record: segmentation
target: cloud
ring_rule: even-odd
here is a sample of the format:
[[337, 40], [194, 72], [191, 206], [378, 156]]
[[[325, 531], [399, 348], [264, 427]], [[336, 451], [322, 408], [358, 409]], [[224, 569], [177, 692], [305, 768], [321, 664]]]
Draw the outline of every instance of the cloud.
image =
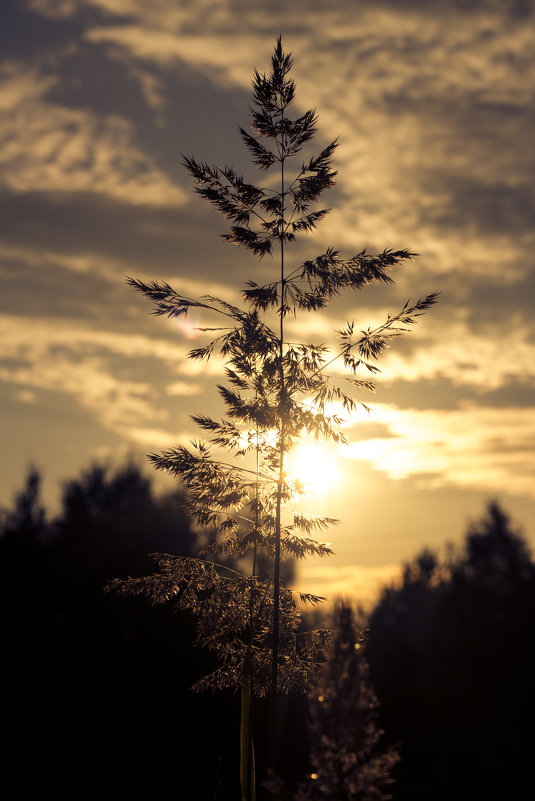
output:
[[[59, 268], [83, 275], [85, 274], [106, 282], [102, 288], [109, 292], [108, 282], [115, 283], [119, 282], [124, 287], [127, 269], [133, 265], [128, 260], [104, 253], [72, 253], [40, 247], [31, 242], [17, 242], [10, 243], [0, 241], [0, 260], [5, 263], [12, 262], [19, 265], [50, 271]], [[179, 291], [191, 297], [200, 298], [206, 295], [208, 282], [203, 278], [196, 278], [191, 275], [179, 276], [159, 270], [158, 280], [169, 282]], [[210, 293], [233, 303], [240, 303], [239, 289], [210, 281]], [[154, 279], [154, 273], [148, 271], [144, 264], [141, 269], [135, 269], [135, 277], [146, 282]], [[169, 326], [176, 329], [176, 322], [169, 320]], [[132, 296], [132, 289], [127, 290]]]
[[36, 403], [38, 399], [38, 394], [28, 389], [23, 389], [19, 391], [18, 390], [15, 396], [17, 400], [21, 402], [21, 403], [30, 404]]
[[472, 325], [465, 322], [449, 323], [445, 329], [442, 321], [436, 323], [430, 318], [423, 331], [420, 327], [411, 332], [411, 346], [408, 353], [396, 352], [395, 344], [382, 361], [381, 368], [387, 381], [403, 380], [408, 381], [442, 378], [452, 381], [454, 385], [470, 387], [484, 393], [505, 387], [514, 380], [530, 385], [535, 385], [535, 345], [532, 328], [513, 318], [506, 324], [489, 325], [479, 331], [474, 331]]
[[[535, 212], [535, 201], [529, 177], [535, 166], [533, 150], [529, 144], [535, 122], [531, 108], [533, 53], [535, 49], [535, 30], [512, 12], [512, 7], [490, 3], [445, 7], [438, 4], [362, 3], [357, 16], [349, 17], [346, 3], [336, 2], [327, 5], [298, 3], [284, 10], [284, 19], [291, 30], [286, 42], [296, 53], [297, 98], [301, 106], [316, 106], [320, 113], [320, 133], [330, 138], [340, 134], [341, 146], [336, 156], [340, 174], [338, 210], [326, 222], [319, 235], [345, 247], [407, 244], [424, 254], [427, 269], [442, 273], [455, 271], [510, 281], [527, 272], [526, 258], [534, 244], [530, 220]], [[94, 43], [108, 42], [140, 63], [184, 62], [222, 86], [249, 87], [252, 66], [264, 52], [263, 64], [268, 63], [274, 8], [259, 9], [240, 2], [209, 3], [182, 7], [178, 14], [165, 2], [150, 10], [136, 2], [118, 4], [100, 0], [99, 5], [128, 15], [135, 23], [88, 29], [87, 38]]]
[[[423, 381], [440, 380], [482, 395], [507, 387], [514, 383], [528, 387], [535, 387], [535, 341], [533, 324], [518, 311], [510, 313], [507, 320], [488, 320], [468, 319], [465, 308], [442, 310], [440, 300], [438, 306], [417, 320], [417, 324], [407, 329], [406, 336], [392, 338], [389, 348], [376, 363], [381, 372], [377, 377], [371, 376], [362, 367], [358, 377], [374, 380], [379, 387], [401, 381], [414, 383]], [[318, 321], [312, 316], [288, 323], [288, 337], [292, 342], [298, 338], [325, 343], [329, 348], [326, 362], [340, 352], [339, 336], [335, 333], [347, 320], [355, 322], [355, 341], [362, 330], [382, 325], [389, 315], [401, 309], [402, 303], [388, 307], [357, 306], [354, 301], [354, 308], [345, 309], [343, 316], [337, 318], [324, 314]], [[339, 357], [326, 371], [336, 376], [348, 375]]]
[[120, 356], [141, 358], [146, 357], [158, 359], [174, 364], [184, 359], [188, 348], [169, 341], [133, 334], [123, 334], [112, 331], [93, 330], [73, 320], [56, 318], [52, 327], [48, 319], [30, 318], [13, 315], [0, 315], [0, 330], [2, 341], [2, 354], [4, 358], [16, 358], [19, 353], [26, 354], [36, 360], [52, 349], [72, 350], [81, 353], [91, 354], [100, 349]]
[[60, 20], [68, 18], [74, 15], [79, 7], [79, 0], [29, 0], [29, 8], [38, 13], [50, 19], [56, 20]]
[[[91, 192], [73, 192], [51, 193], [30, 191], [22, 193], [0, 191], [0, 239], [3, 248], [17, 250], [20, 254], [34, 252], [33, 262], [38, 264], [40, 253], [52, 257], [59, 256], [61, 265], [78, 270], [92, 270], [115, 279], [123, 280], [125, 275], [155, 279], [168, 279], [177, 289], [188, 286], [197, 294], [218, 293], [226, 298], [240, 287], [241, 280], [251, 276], [251, 261], [246, 251], [218, 243], [218, 234], [227, 227], [206, 208], [201, 215], [196, 207], [185, 206], [179, 212], [173, 207], [160, 208], [146, 205], [125, 203]], [[257, 278], [260, 269], [252, 264]]]
[[183, 382], [185, 381], [176, 381], [166, 386], [166, 394], [173, 396], [181, 396], [186, 397], [198, 394], [202, 391], [198, 384]]
[[340, 454], [369, 463], [376, 469], [395, 479], [416, 477], [422, 487], [431, 488], [451, 485], [491, 492], [507, 492], [535, 497], [535, 485], [533, 481], [533, 453], [535, 449], [535, 409], [523, 407], [507, 407], [497, 408], [465, 404], [462, 408], [451, 410], [416, 410], [377, 405], [374, 417], [389, 428], [390, 437], [360, 440], [340, 449]]
[[[175, 5], [165, 0], [151, 5], [133, 0], [88, 0], [88, 4], [112, 15], [85, 31], [86, 40], [96, 45], [107, 44], [135, 72], [156, 105], [161, 104], [161, 90], [147, 66], [185, 63], [220, 86], [249, 88], [253, 63], [262, 69], [268, 64], [273, 29], [283, 18], [288, 30], [287, 43], [296, 53], [297, 102], [320, 110], [320, 133], [330, 138], [339, 133], [342, 144], [337, 155], [341, 175], [339, 208], [323, 227], [320, 235], [345, 247], [407, 244], [424, 254], [427, 269], [443, 273], [454, 271], [510, 280], [526, 271], [526, 256], [533, 243], [530, 221], [535, 205], [529, 179], [535, 165], [530, 139], [534, 124], [531, 102], [533, 84], [529, 78], [535, 47], [535, 32], [505, 4], [485, 3], [444, 6], [434, 3], [362, 3], [356, 16], [349, 15], [346, 2], [297, 4], [259, 8], [239, 0]], [[510, 237], [509, 225], [515, 225], [515, 240]], [[118, 26], [117, 15], [125, 17]]]
[[17, 192], [90, 192], [104, 195], [122, 203], [160, 207], [176, 207], [186, 203], [186, 195], [178, 186], [174, 185], [134, 143], [135, 135], [131, 123], [123, 117], [112, 115], [101, 117], [86, 110], [70, 109], [46, 100], [45, 95], [58, 79], [42, 76], [35, 70], [16, 62], [6, 62], [0, 69], [0, 108], [5, 112], [0, 123], [0, 160], [1, 180], [6, 187]]
[[[340, 182], [326, 202], [337, 209], [304, 248], [320, 252], [330, 243], [349, 256], [365, 246], [370, 250], [409, 246], [423, 255], [398, 281], [412, 296], [443, 288], [440, 306], [381, 360], [382, 381], [409, 383], [422, 394], [418, 404], [433, 405], [417, 382], [447, 382], [468, 396], [479, 392], [478, 404], [448, 409], [377, 407], [376, 419], [384, 413], [389, 437], [376, 435], [355, 445], [352, 454], [393, 477], [412, 477], [428, 487], [443, 484], [529, 493], [529, 449], [534, 446], [532, 412], [511, 395], [503, 409], [482, 406], [482, 397], [515, 385], [532, 386], [535, 376], [534, 330], [531, 315], [535, 152], [532, 147], [535, 31], [508, 2], [362, 2], [353, 14], [345, 0], [258, 4], [237, 0], [185, 2], [130, 0], [33, 0], [31, 7], [61, 26], [61, 49], [42, 40], [25, 64], [16, 53], [1, 69], [0, 165], [4, 172], [2, 256], [51, 272], [58, 265], [80, 276], [99, 277], [100, 284], [79, 281], [75, 297], [58, 281], [63, 306], [54, 307], [53, 292], [40, 294], [38, 280], [30, 286], [36, 319], [28, 320], [28, 292], [16, 296], [25, 312], [4, 329], [3, 345], [14, 361], [3, 363], [4, 376], [24, 393], [53, 388], [71, 395], [105, 425], [140, 443], [169, 442], [164, 405], [200, 389], [207, 374], [222, 372], [217, 360], [206, 366], [187, 362], [183, 330], [179, 346], [150, 326], [132, 337], [108, 329], [120, 324], [117, 319], [97, 332], [62, 317], [47, 329], [53, 307], [63, 314], [85, 313], [89, 286], [103, 321], [117, 299], [109, 286], [126, 272], [146, 279], [163, 278], [194, 296], [208, 292], [228, 296], [226, 286], [251, 276], [251, 261], [235, 250], [220, 248], [213, 235], [226, 227], [165, 175], [184, 139], [205, 151], [194, 154], [211, 161], [210, 136], [216, 153], [240, 167], [239, 142], [226, 154], [228, 119], [249, 88], [253, 65], [266, 70], [275, 36], [280, 30], [296, 57], [297, 109], [316, 107], [319, 113], [318, 148], [339, 133], [342, 142], [335, 159]], [[366, 295], [344, 303], [349, 318], [365, 326], [400, 306], [379, 291], [375, 311]], [[333, 317], [304, 317], [287, 331], [291, 338], [329, 339], [341, 322]], [[144, 358], [172, 376], [149, 385]], [[79, 56], [72, 85], [66, 36]], [[102, 93], [100, 76], [108, 70], [117, 78], [108, 92]], [[132, 90], [125, 71], [139, 83], [145, 102]], [[268, 274], [267, 261], [253, 268], [255, 280]], [[138, 324], [130, 303], [121, 324]], [[184, 121], [183, 107], [199, 113], [194, 124]], [[97, 73], [92, 82], [83, 78], [92, 63]], [[145, 103], [153, 109], [161, 128], [154, 125]], [[300, 261], [300, 245], [290, 256]]]
[[106, 367], [102, 359], [92, 357], [81, 360], [74, 353], [58, 355], [51, 352], [41, 359], [24, 364], [0, 366], [0, 379], [32, 389], [43, 389], [73, 396], [84, 407], [94, 414], [104, 427], [122, 433], [128, 425], [142, 419], [152, 419], [163, 416], [153, 407], [151, 386], [142, 382], [117, 379]]
[[[157, 420], [166, 421], [169, 415], [161, 402], [158, 388], [162, 382], [151, 383], [132, 379], [131, 374], [151, 375], [152, 371], [136, 369], [134, 365], [117, 369], [116, 356], [131, 361], [149, 359], [152, 365], [163, 362], [167, 371], [200, 377], [220, 369], [214, 360], [209, 367], [189, 368], [184, 346], [142, 335], [128, 335], [110, 331], [95, 331], [73, 321], [56, 319], [52, 327], [49, 320], [0, 315], [0, 337], [2, 344], [0, 363], [0, 379], [21, 388], [18, 392], [19, 399], [30, 403], [38, 389], [61, 393], [72, 397], [100, 421], [103, 426], [137, 443], [147, 443], [154, 432], [153, 444], [170, 444], [176, 437], [169, 428], [155, 429], [152, 424]], [[162, 391], [171, 396], [188, 396], [200, 391], [199, 386], [183, 379], [169, 383]]]
[[185, 442], [191, 435], [180, 433], [173, 434], [165, 430], [149, 427], [141, 427], [133, 425], [127, 428], [127, 432], [128, 438], [133, 442], [144, 447], [153, 449], [160, 448], [164, 449], [174, 446], [180, 441]]

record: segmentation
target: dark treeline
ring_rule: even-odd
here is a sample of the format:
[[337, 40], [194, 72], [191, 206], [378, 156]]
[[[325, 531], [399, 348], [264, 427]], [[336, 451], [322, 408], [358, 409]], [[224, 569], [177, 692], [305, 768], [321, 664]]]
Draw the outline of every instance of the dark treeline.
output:
[[[8, 774], [16, 777], [20, 794], [53, 789], [57, 798], [92, 792], [124, 797], [150, 787], [151, 799], [167, 796], [170, 787], [178, 798], [239, 798], [237, 736], [239, 711], [236, 697], [228, 693], [193, 695], [188, 688], [213, 667], [205, 653], [194, 645], [194, 622], [168, 605], [153, 607], [140, 598], [119, 598], [102, 591], [110, 578], [145, 575], [153, 569], [149, 553], [163, 552], [187, 555], [197, 552], [199, 543], [184, 512], [181, 492], [156, 497], [148, 479], [131, 464], [113, 472], [97, 465], [65, 485], [59, 515], [49, 520], [40, 500], [38, 472], [31, 471], [21, 492], [0, 519], [0, 583], [3, 689], [2, 727], [8, 741], [3, 752], [4, 782]], [[311, 725], [306, 726], [307, 699], [290, 699], [280, 762], [288, 787], [300, 787], [314, 769], [334, 786], [333, 760], [321, 748], [323, 725], [335, 754], [350, 750], [340, 732], [352, 731], [353, 743], [376, 739], [361, 699], [376, 698], [363, 681], [373, 684], [378, 700], [384, 754], [393, 745], [399, 753], [392, 792], [397, 801], [525, 799], [535, 797], [535, 780], [532, 766], [535, 657], [535, 567], [525, 543], [500, 507], [491, 503], [482, 519], [468, 529], [464, 547], [441, 558], [427, 549], [405, 566], [402, 581], [385, 589], [366, 623], [367, 634], [358, 653], [366, 655], [370, 670], [350, 659], [340, 676], [340, 702], [336, 700], [336, 664], [328, 669], [333, 709], [343, 709], [339, 731], [333, 716], [316, 707], [321, 687], [309, 698]], [[351, 724], [351, 674], [355, 670], [355, 706], [367, 726], [367, 733]], [[305, 798], [331, 798], [313, 788]], [[359, 787], [363, 773], [354, 775], [349, 786]], [[381, 798], [358, 791], [354, 798]], [[261, 705], [256, 712], [260, 725], [265, 711]]]
[[175, 786], [177, 798], [197, 770], [198, 797], [214, 798], [214, 784], [224, 781], [225, 765], [231, 760], [227, 752], [229, 718], [235, 717], [233, 699], [221, 693], [216, 699], [189, 693], [188, 689], [211, 665], [201, 650], [193, 647], [194, 625], [184, 614], [179, 619], [170, 607], [152, 607], [142, 599], [120, 599], [102, 592], [110, 577], [151, 573], [153, 552], [189, 554], [197, 541], [184, 514], [180, 492], [156, 498], [149, 481], [136, 466], [128, 465], [113, 473], [98, 465], [64, 486], [61, 511], [55, 520], [47, 520], [39, 498], [39, 475], [32, 470], [12, 509], [4, 513], [0, 543], [1, 610], [3, 649], [3, 729], [8, 733], [9, 745], [2, 763], [25, 787], [39, 793], [45, 788], [73, 798], [91, 790], [120, 797], [151, 787], [152, 798], [163, 796], [163, 787]]
[[452, 801], [486, 801], [535, 798], [535, 775], [533, 764], [535, 709], [535, 567], [524, 539], [512, 528], [509, 518], [497, 504], [491, 502], [481, 520], [469, 526], [463, 548], [442, 559], [427, 549], [404, 568], [402, 584], [385, 590], [369, 620], [367, 654], [375, 687], [381, 703], [382, 722], [390, 741], [402, 743], [397, 796], [400, 801]]

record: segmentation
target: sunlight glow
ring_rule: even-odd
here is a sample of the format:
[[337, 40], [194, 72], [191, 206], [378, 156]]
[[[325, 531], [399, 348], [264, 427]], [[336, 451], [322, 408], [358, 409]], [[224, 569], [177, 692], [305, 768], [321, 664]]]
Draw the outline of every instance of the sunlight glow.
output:
[[287, 475], [289, 479], [297, 481], [301, 485], [305, 494], [317, 496], [324, 495], [334, 487], [339, 479], [338, 471], [335, 458], [325, 446], [315, 443], [298, 445], [288, 457], [287, 468]]

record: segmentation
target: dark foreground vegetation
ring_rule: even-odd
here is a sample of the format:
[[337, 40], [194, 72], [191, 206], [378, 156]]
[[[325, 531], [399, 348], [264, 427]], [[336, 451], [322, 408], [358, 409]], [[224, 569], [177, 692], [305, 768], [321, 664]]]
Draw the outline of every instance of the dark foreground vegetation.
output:
[[[31, 471], [20, 494], [0, 518], [0, 578], [3, 690], [2, 710], [4, 783], [14, 777], [18, 796], [54, 791], [55, 797], [79, 797], [91, 793], [124, 798], [148, 791], [152, 797], [239, 799], [238, 752], [239, 698], [230, 692], [194, 694], [187, 689], [212, 667], [205, 652], [193, 645], [195, 634], [192, 620], [167, 605], [152, 607], [142, 598], [119, 598], [102, 591], [111, 577], [144, 575], [153, 569], [149, 554], [155, 551], [187, 555], [197, 550], [196, 538], [183, 511], [180, 492], [156, 498], [149, 482], [134, 465], [112, 472], [98, 465], [65, 485], [60, 514], [50, 521], [39, 499], [39, 474]], [[443, 559], [426, 550], [404, 567], [402, 582], [385, 590], [368, 619], [365, 639], [351, 641], [347, 607], [338, 610], [339, 640], [322, 681], [309, 700], [297, 696], [286, 700], [286, 722], [280, 736], [280, 786], [288, 798], [385, 799], [385, 794], [367, 794], [361, 778], [369, 775], [368, 785], [391, 771], [397, 782], [388, 791], [399, 801], [491, 801], [535, 798], [535, 776], [532, 763], [535, 704], [535, 567], [526, 545], [500, 507], [491, 503], [480, 521], [469, 528], [463, 548]], [[361, 769], [352, 768], [351, 752], [379, 749]], [[260, 725], [267, 711], [260, 702], [254, 712]], [[378, 740], [377, 712], [385, 734]], [[266, 743], [258, 742], [259, 767]]]

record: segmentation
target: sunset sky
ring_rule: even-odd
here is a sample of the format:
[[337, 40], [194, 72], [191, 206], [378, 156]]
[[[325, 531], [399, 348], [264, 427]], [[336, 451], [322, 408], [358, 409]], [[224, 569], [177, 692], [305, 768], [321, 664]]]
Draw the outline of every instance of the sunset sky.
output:
[[392, 274], [396, 284], [345, 296], [322, 313], [299, 318], [289, 332], [306, 340], [327, 343], [348, 319], [363, 329], [419, 297], [440, 290], [440, 302], [383, 358], [376, 394], [361, 398], [373, 408], [372, 416], [361, 413], [345, 428], [352, 445], [328, 456], [336, 461], [339, 480], [329, 492], [311, 501], [312, 508], [344, 521], [328, 534], [337, 556], [304, 564], [298, 580], [304, 589], [331, 595], [343, 590], [361, 598], [425, 544], [435, 547], [460, 539], [468, 520], [479, 517], [488, 498], [498, 498], [535, 545], [535, 268], [535, 3], [530, 0], [305, 0], [260, 2], [235, 0], [3, 0], [0, 23], [0, 401], [2, 406], [0, 505], [9, 503], [31, 461], [44, 471], [47, 502], [57, 504], [59, 484], [96, 459], [121, 460], [188, 440], [197, 434], [189, 413], [223, 413], [214, 388], [221, 376], [221, 364], [197, 365], [185, 359], [197, 334], [192, 327], [213, 322], [199, 318], [186, 325], [151, 316], [149, 304], [125, 285], [125, 276], [166, 281], [187, 295], [217, 294], [236, 301], [244, 281], [274, 279], [277, 265], [218, 241], [227, 223], [193, 193], [179, 154], [222, 165], [232, 164], [253, 182], [261, 180], [239, 138], [238, 125], [247, 128], [252, 67], [265, 71], [278, 34], [295, 57], [296, 113], [315, 107], [320, 121], [315, 151], [339, 135], [337, 185], [325, 200], [333, 210], [314, 234], [294, 246], [288, 259], [296, 265], [332, 246], [348, 258], [363, 249], [408, 248], [421, 255]]

